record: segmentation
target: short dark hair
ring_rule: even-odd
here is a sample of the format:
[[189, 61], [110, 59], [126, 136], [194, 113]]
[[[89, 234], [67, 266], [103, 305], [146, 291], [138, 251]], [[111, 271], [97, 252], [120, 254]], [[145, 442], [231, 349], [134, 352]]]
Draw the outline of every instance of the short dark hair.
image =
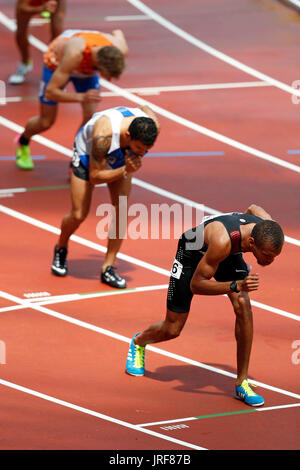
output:
[[272, 220], [264, 220], [257, 223], [253, 228], [251, 234], [253, 238], [255, 243], [259, 248], [263, 248], [269, 242], [273, 248], [277, 249], [281, 248], [284, 242], [284, 234], [280, 225], [276, 222]]
[[158, 134], [158, 131], [155, 123], [153, 119], [146, 117], [136, 117], [131, 123], [128, 129], [131, 139], [140, 141], [147, 146], [152, 146], [156, 139]]
[[103, 68], [108, 72], [111, 77], [118, 78], [124, 70], [125, 66], [125, 61], [123, 53], [115, 46], [106, 46], [102, 48], [97, 52], [97, 60], [99, 68]]

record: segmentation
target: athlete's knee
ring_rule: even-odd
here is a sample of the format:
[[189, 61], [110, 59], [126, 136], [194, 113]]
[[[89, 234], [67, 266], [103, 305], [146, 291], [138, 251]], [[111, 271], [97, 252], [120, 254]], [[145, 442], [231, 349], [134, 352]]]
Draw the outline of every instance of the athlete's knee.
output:
[[246, 292], [237, 296], [233, 304], [235, 314], [240, 317], [249, 314], [250, 311], [251, 313], [251, 306], [249, 298], [247, 293]]
[[50, 116], [41, 116], [40, 119], [40, 124], [43, 130], [45, 131], [49, 129], [54, 123], [56, 119], [56, 116], [48, 115]]
[[16, 40], [18, 44], [27, 45], [29, 44], [29, 42], [27, 38], [26, 30], [25, 30], [22, 28], [18, 28], [16, 31]]
[[72, 210], [72, 217], [75, 223], [79, 225], [85, 220], [88, 214], [88, 211], [84, 210]]
[[170, 323], [169, 322], [165, 324], [165, 329], [164, 327], [165, 334], [167, 339], [174, 339], [180, 336], [182, 330], [184, 325], [180, 322]]

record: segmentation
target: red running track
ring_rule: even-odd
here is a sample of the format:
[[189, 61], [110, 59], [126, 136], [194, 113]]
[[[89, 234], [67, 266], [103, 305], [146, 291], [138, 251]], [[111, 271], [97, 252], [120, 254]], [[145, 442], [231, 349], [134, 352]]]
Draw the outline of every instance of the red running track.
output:
[[[178, 339], [148, 349], [146, 359], [147, 372], [144, 378], [133, 378], [124, 373], [128, 343], [134, 333], [163, 318], [168, 277], [163, 270], [169, 271], [175, 252], [177, 240], [126, 239], [120, 253], [132, 256], [131, 262], [121, 258], [117, 266], [128, 280], [128, 290], [120, 294], [98, 282], [105, 241], [97, 238], [97, 205], [110, 201], [105, 187], [96, 189], [89, 217], [75, 234], [81, 239], [70, 243], [70, 274], [66, 279], [52, 278], [50, 271], [53, 248], [62, 216], [69, 210], [68, 157], [38, 142], [32, 142], [32, 154], [45, 157], [35, 162], [34, 172], [20, 172], [11, 160], [1, 159], [1, 190], [12, 188], [30, 188], [36, 191], [0, 193], [2, 259], [0, 304], [1, 348], [1, 419], [5, 426], [0, 441], [0, 449], [194, 450], [299, 449], [298, 431], [300, 395], [299, 363], [299, 264], [299, 176], [297, 172], [250, 154], [221, 140], [216, 140], [177, 121], [161, 116], [162, 131], [151, 153], [198, 152], [222, 152], [219, 156], [185, 157], [146, 157], [137, 178], [155, 186], [155, 192], [145, 189], [142, 183], [133, 186], [130, 203], [144, 203], [150, 211], [150, 204], [175, 203], [177, 195], [222, 212], [245, 210], [252, 202], [263, 206], [281, 223], [288, 238], [281, 256], [268, 269], [259, 268], [250, 254], [245, 258], [261, 276], [261, 288], [252, 295], [255, 331], [249, 378], [261, 384], [258, 390], [265, 397], [265, 406], [258, 412], [233, 398], [235, 363], [234, 315], [225, 297], [195, 298], [187, 325]], [[298, 16], [282, 4], [271, 1], [256, 3], [245, 0], [239, 2], [203, 1], [200, 6], [192, 0], [176, 5], [155, 0], [150, 3], [153, 10], [198, 39], [265, 74], [289, 85], [298, 78]], [[65, 27], [107, 30], [122, 27], [128, 39], [130, 54], [126, 71], [117, 84], [121, 88], [163, 87], [254, 82], [258, 80], [204, 52], [152, 20], [105, 21], [107, 15], [141, 15], [140, 11], [125, 1], [96, 3], [70, 0]], [[275, 87], [253, 85], [249, 87], [161, 92], [144, 96], [151, 103], [201, 126], [297, 166], [300, 157], [287, 151], [298, 149], [298, 107], [292, 103], [290, 94]], [[80, 110], [75, 104], [60, 106], [57, 123], [43, 136], [69, 150], [80, 119]], [[10, 103], [0, 108], [1, 116], [21, 127], [38, 109], [37, 99]], [[17, 55], [12, 33], [3, 24], [0, 28], [2, 75], [4, 80], [14, 71]], [[41, 52], [32, 47], [35, 67], [26, 84], [16, 87], [7, 85], [7, 97], [34, 97], [38, 93]], [[1, 122], [1, 157], [13, 156], [16, 131]], [[104, 95], [101, 109], [133, 103], [124, 98]], [[45, 43], [48, 39], [45, 26], [32, 27], [32, 33]], [[1, 3], [1, 12], [13, 19], [13, 9], [9, 1]], [[95, 294], [102, 294], [53, 299], [68, 294]], [[46, 301], [34, 302], [32, 293]], [[168, 199], [159, 189], [172, 193]], [[149, 263], [148, 267], [140, 266], [140, 260]]]

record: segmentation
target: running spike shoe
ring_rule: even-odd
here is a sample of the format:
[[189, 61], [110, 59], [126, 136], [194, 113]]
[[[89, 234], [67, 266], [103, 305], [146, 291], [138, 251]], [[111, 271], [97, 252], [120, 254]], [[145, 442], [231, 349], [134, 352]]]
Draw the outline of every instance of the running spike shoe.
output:
[[[240, 386], [237, 386], [235, 390], [236, 394], [236, 398], [243, 401], [248, 405], [256, 407], [261, 406], [264, 404], [264, 399], [260, 396], [254, 392], [248, 383], [249, 382], [245, 379]], [[255, 384], [251, 386], [255, 387]]]
[[113, 266], [107, 266], [105, 271], [101, 273], [101, 282], [102, 282], [112, 287], [119, 288], [126, 288], [126, 281], [125, 279], [120, 277], [115, 271], [116, 268]]
[[63, 247], [59, 248], [58, 249], [56, 245], [54, 251], [54, 256], [51, 269], [53, 274], [57, 276], [62, 276], [60, 277], [66, 276], [68, 272], [67, 261], [66, 259], [67, 255], [67, 249]]
[[137, 333], [132, 339], [129, 348], [126, 365], [126, 371], [129, 375], [138, 376], [143, 376], [145, 373], [145, 347], [137, 346], [139, 345], [134, 344], [134, 338], [140, 333]]

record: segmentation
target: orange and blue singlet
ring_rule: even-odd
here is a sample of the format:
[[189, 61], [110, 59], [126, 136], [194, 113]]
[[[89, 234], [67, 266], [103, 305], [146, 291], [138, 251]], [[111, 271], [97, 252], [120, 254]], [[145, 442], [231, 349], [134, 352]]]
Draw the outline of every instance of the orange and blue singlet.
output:
[[81, 64], [71, 74], [69, 81], [71, 81], [78, 93], [83, 93], [90, 89], [100, 89], [99, 71], [93, 66], [91, 52], [93, 47], [99, 47], [112, 46], [113, 44], [107, 38], [97, 31], [75, 30], [66, 30], [49, 44], [48, 48], [43, 57], [43, 71], [41, 80], [40, 97], [40, 101], [45, 104], [52, 105], [56, 105], [58, 102], [45, 100], [45, 90], [54, 72], [59, 64], [59, 53], [62, 47], [62, 43], [71, 39], [79, 36], [83, 38], [85, 42], [85, 47]]

